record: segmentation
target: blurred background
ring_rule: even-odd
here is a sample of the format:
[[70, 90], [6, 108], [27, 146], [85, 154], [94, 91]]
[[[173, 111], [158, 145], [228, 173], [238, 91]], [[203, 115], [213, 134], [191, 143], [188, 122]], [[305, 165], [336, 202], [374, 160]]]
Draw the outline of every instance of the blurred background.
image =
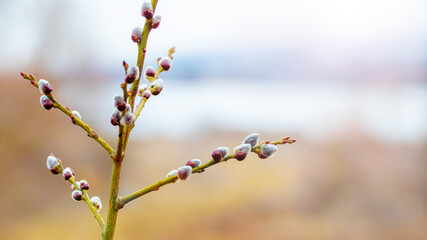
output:
[[[260, 132], [262, 142], [288, 136], [298, 139], [295, 144], [282, 146], [275, 158], [264, 160], [252, 156], [242, 162], [232, 161], [209, 168], [205, 173], [192, 176], [189, 181], [170, 185], [129, 204], [119, 214], [115, 239], [265, 239], [316, 240], [427, 239], [427, 14], [427, 2], [423, 0], [389, 1], [370, 0], [280, 1], [267, 0], [201, 1], [196, 0], [176, 1], [160, 0], [156, 11], [163, 17], [159, 28], [151, 32], [148, 43], [146, 66], [155, 64], [157, 57], [166, 55], [170, 46], [177, 46], [171, 71], [162, 74], [165, 84], [163, 93], [149, 100], [134, 130], [124, 162], [120, 193], [124, 195], [157, 181], [193, 157], [208, 161], [213, 150], [220, 146], [235, 147], [251, 132]], [[78, 234], [81, 239], [101, 239], [97, 223], [85, 204], [72, 202], [70, 186], [61, 177], [50, 174], [45, 165], [46, 157], [53, 152], [75, 171], [77, 179], [86, 179], [90, 184], [90, 196], [98, 195], [107, 206], [111, 161], [101, 147], [59, 111], [42, 109], [39, 102], [40, 93], [18, 74], [23, 71], [48, 80], [53, 85], [55, 96], [67, 107], [78, 110], [86, 122], [114, 147], [117, 129], [109, 124], [112, 96], [120, 91], [119, 85], [124, 79], [122, 61], [136, 65], [137, 47], [130, 39], [132, 27], [144, 24], [139, 12], [142, 1], [105, 1], [1, 0], [0, 5], [0, 75], [1, 95], [0, 162], [0, 233], [3, 239], [73, 239]], [[100, 213], [106, 218], [106, 205]]]

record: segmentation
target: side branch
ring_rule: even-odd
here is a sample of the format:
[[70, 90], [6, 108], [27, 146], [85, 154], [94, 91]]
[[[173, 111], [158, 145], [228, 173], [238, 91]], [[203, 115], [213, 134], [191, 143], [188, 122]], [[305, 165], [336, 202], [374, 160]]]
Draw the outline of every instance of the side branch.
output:
[[[172, 176], [167, 175], [167, 177], [151, 185], [139, 190], [135, 192], [122, 197], [119, 197], [118, 202], [118, 209], [122, 208], [129, 202], [147, 194], [148, 193], [159, 190], [163, 186], [168, 184], [177, 182], [178, 178], [176, 175]], [[200, 173], [204, 172], [206, 168], [210, 167], [219, 163], [225, 162], [231, 159], [236, 159], [236, 153], [227, 155], [222, 161], [216, 161], [212, 159], [208, 162], [192, 169], [192, 173]], [[265, 142], [259, 145], [252, 148], [251, 151], [257, 154], [261, 151], [261, 146], [265, 144], [278, 145], [286, 144], [287, 143], [291, 144], [295, 142], [295, 139], [290, 139], [287, 137], [275, 142]]]
[[[92, 130], [90, 126], [79, 119], [70, 109], [65, 107], [56, 100], [51, 92], [52, 90], [51, 88], [48, 93], [46, 92], [45, 91], [45, 96], [50, 99], [53, 103], [53, 107], [58, 109], [65, 113], [65, 114], [71, 118], [73, 124], [80, 126], [81, 128], [87, 132], [88, 136], [92, 138], [96, 141], [107, 151], [111, 158], [113, 158], [115, 154], [115, 151], [101, 138], [100, 138], [96, 132]], [[34, 87], [39, 88], [39, 85], [36, 79], [32, 74], [28, 74], [24, 73], [21, 72], [21, 76], [26, 79], [30, 81], [30, 82]], [[51, 105], [50, 108], [46, 108], [49, 109], [52, 107]]]
[[[82, 190], [83, 196], [82, 196], [84, 201], [85, 201], [92, 212], [95, 218], [98, 222], [103, 232], [105, 231], [106, 224], [105, 223], [102, 217], [97, 210], [91, 201], [89, 196], [87, 192], [87, 190]], [[77, 189], [79, 189], [79, 187], [72, 177], [68, 181]]]
[[47, 96], [51, 99], [54, 104], [54, 107], [60, 110], [70, 117], [72, 121], [75, 125], [79, 126], [84, 130], [87, 132], [88, 136], [92, 138], [96, 141], [107, 151], [110, 156], [110, 157], [114, 157], [115, 153], [115, 151], [100, 137], [98, 135], [95, 131], [92, 130], [90, 126], [82, 121], [74, 115], [70, 109], [65, 107], [61, 104], [54, 98], [52, 94], [48, 94]]

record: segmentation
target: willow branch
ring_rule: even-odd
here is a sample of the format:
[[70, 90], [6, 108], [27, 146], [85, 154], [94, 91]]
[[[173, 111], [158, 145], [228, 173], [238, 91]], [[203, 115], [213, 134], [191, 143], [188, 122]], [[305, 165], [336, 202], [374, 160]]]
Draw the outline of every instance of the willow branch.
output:
[[[114, 159], [111, 180], [107, 224], [105, 232], [103, 232], [103, 239], [112, 239], [114, 232], [117, 219], [118, 209], [119, 184], [120, 180], [121, 166], [124, 156], [124, 152], [126, 147], [129, 136], [129, 125], [122, 127], [120, 124], [119, 131], [119, 137], [116, 152]], [[138, 78], [134, 81], [130, 88], [129, 95], [127, 99], [133, 112], [134, 106], [135, 98], [138, 91], [139, 83], [141, 78], [145, 57], [146, 52], [146, 48], [148, 36], [151, 30], [151, 20], [146, 20], [144, 26], [141, 38], [141, 42], [138, 45], [138, 53], [137, 66], [139, 69], [139, 74]], [[152, 0], [153, 11], [154, 13], [157, 5], [157, 0]], [[128, 95], [126, 91], [125, 95]]]
[[[97, 210], [91, 201], [89, 196], [87, 192], [87, 190], [82, 190], [83, 198], [84, 202], [85, 201], [92, 212], [95, 218], [98, 222], [103, 232], [104, 232], [106, 225], [102, 217]], [[79, 187], [73, 178], [71, 178], [67, 180], [77, 189], [79, 189]]]
[[[55, 99], [52, 93], [45, 95], [54, 103], [53, 107], [58, 109], [64, 113], [71, 118], [72, 122], [76, 125], [80, 127], [87, 132], [88, 136], [95, 140], [97, 142], [107, 151], [110, 156], [110, 157], [114, 157], [115, 151], [111, 148], [107, 142], [100, 137], [99, 136], [90, 126], [75, 116], [69, 108], [65, 107]], [[30, 80], [31, 84], [37, 88], [38, 88], [38, 85], [36, 81], [34, 76], [21, 73], [22, 76], [27, 79]]]
[[[147, 194], [153, 191], [157, 191], [163, 186], [172, 183], [176, 182], [179, 176], [169, 176], [151, 185], [141, 189], [137, 191], [119, 198], [118, 203], [118, 208], [123, 208], [127, 203]], [[217, 164], [228, 161], [230, 159], [234, 159], [236, 154], [228, 154], [222, 161], [216, 162], [212, 159], [208, 162], [204, 164], [197, 167], [193, 168], [192, 173], [201, 173], [205, 171], [205, 169]], [[288, 143], [291, 144], [296, 140], [289, 140], [289, 137], [275, 142], [267, 142], [274, 145], [280, 145]], [[266, 143], [263, 143], [250, 150], [255, 153], [259, 153], [261, 146]]]

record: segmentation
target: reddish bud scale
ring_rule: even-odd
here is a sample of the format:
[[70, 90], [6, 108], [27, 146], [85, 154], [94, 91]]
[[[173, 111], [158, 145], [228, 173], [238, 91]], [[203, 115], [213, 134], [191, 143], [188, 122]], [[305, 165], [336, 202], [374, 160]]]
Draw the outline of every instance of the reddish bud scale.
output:
[[171, 67], [172, 63], [172, 59], [171, 61], [170, 57], [163, 57], [159, 62], [159, 64], [162, 68], [164, 71], [168, 71]]
[[244, 160], [246, 158], [247, 154], [243, 152], [238, 152], [235, 154], [235, 158], [240, 161]]
[[81, 180], [78, 184], [81, 190], [87, 190], [89, 189], [89, 185], [87, 181], [85, 180]]
[[215, 163], [217, 163], [221, 161], [223, 157], [221, 152], [218, 150], [214, 150], [216, 151], [213, 151], [211, 155]]
[[46, 95], [42, 95], [40, 99], [40, 102], [43, 108], [47, 109], [45, 110], [50, 110], [54, 105], [54, 104]]
[[152, 19], [153, 17], [153, 8], [152, 4], [148, 2], [144, 2], [141, 8], [141, 15], [147, 19], [148, 20]]
[[146, 68], [145, 71], [145, 75], [146, 77], [151, 79], [151, 78], [155, 77], [156, 73], [156, 69], [155, 71], [154, 67], [150, 66]]
[[82, 191], [78, 190], [74, 190], [71, 195], [73, 200], [77, 201], [81, 201], [82, 199], [83, 194]]
[[158, 87], [153, 91], [152, 95], [156, 96], [160, 94], [163, 88], [162, 87]]
[[217, 148], [214, 152], [213, 151], [211, 155], [215, 163], [222, 161], [227, 155], [229, 151], [230, 150], [226, 147], [221, 147]]
[[249, 152], [251, 151], [251, 145], [249, 144], [242, 144], [234, 148], [235, 155], [235, 158], [240, 161], [244, 160]]
[[129, 83], [133, 83], [138, 76], [139, 75], [139, 71], [138, 67], [134, 66], [135, 67], [131, 67], [128, 71], [127, 75], [125, 79], [126, 83], [131, 84]]
[[62, 174], [64, 178], [64, 179], [68, 181], [69, 179], [75, 175], [73, 170], [70, 168], [68, 167], [64, 169], [62, 173]]
[[49, 82], [43, 79], [40, 79], [38, 83], [38, 85], [40, 93], [44, 94], [48, 94], [51, 93], [53, 88], [52, 87]]

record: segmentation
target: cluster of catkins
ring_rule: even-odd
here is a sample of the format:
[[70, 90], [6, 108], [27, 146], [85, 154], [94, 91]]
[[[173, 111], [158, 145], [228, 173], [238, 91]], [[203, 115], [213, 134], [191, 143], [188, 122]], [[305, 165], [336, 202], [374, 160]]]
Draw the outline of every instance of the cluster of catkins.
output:
[[[211, 155], [213, 162], [216, 163], [220, 162], [227, 158], [227, 159], [234, 158], [240, 161], [244, 160], [251, 151], [253, 151], [258, 154], [259, 158], [264, 159], [272, 156], [279, 150], [275, 145], [270, 143], [269, 141], [265, 142], [259, 146], [257, 146], [259, 141], [259, 133], [252, 133], [245, 138], [241, 145], [234, 147], [234, 154], [228, 155], [229, 151], [229, 147], [220, 147], [213, 151]], [[183, 180], [187, 180], [192, 173], [194, 168], [201, 166], [201, 159], [192, 159], [187, 162], [185, 166], [179, 167], [179, 168], [168, 173], [166, 177], [178, 176], [177, 177], [176, 181]], [[289, 140], [289, 137], [283, 139], [282, 143], [295, 142], [295, 140]]]
[[[89, 183], [85, 180], [75, 181], [75, 174], [72, 169], [68, 167], [64, 169], [62, 163], [60, 159], [51, 154], [47, 159], [47, 167], [53, 174], [57, 174], [61, 173], [65, 180], [72, 183], [71, 187], [72, 191], [71, 198], [76, 201], [81, 201], [84, 196], [83, 191], [87, 191], [89, 188]], [[90, 199], [92, 204], [98, 212], [102, 209], [102, 204], [100, 198], [95, 196]]]
[[[150, 66], [145, 69], [143, 76], [148, 82], [148, 84], [141, 84], [138, 89], [138, 96], [143, 98], [141, 100], [147, 101], [152, 95], [159, 95], [163, 88], [163, 80], [157, 78], [160, 72], [169, 70], [172, 65], [172, 59], [168, 56], [157, 59], [158, 67], [156, 70], [154, 67]], [[118, 94], [113, 97], [113, 104], [116, 109], [113, 112], [111, 118], [111, 124], [115, 126], [120, 125], [131, 125], [135, 120], [135, 116], [132, 111], [131, 106], [127, 103], [127, 99], [125, 99], [120, 95]], [[141, 15], [148, 20], [151, 20], [151, 28], [154, 29], [159, 26], [161, 18], [160, 16], [153, 16], [153, 8], [150, 2], [144, 2], [141, 9]], [[124, 61], [124, 65], [127, 70], [125, 80], [125, 84], [132, 84], [140, 75], [137, 65], [127, 69], [127, 63]], [[139, 27], [134, 27], [131, 37], [132, 41], [139, 44], [142, 39], [142, 34], [143, 30]]]

